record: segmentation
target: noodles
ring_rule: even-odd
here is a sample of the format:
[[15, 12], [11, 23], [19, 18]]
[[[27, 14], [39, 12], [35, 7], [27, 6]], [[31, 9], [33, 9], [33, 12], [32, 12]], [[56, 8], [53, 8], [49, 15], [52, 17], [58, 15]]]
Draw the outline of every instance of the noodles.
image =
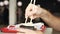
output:
[[28, 19], [26, 16], [25, 25], [27, 23], [27, 19]]
[[33, 24], [32, 20], [33, 20], [31, 17], [30, 23]]

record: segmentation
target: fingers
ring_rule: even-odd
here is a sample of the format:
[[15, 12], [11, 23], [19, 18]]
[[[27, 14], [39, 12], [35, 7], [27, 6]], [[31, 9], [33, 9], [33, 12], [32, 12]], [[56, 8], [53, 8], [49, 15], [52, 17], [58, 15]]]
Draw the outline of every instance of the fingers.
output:
[[[40, 15], [42, 11], [42, 9], [40, 7], [30, 3], [26, 9], [25, 12], [25, 18], [28, 17], [30, 18], [33, 17], [33, 19], [36, 18], [40, 17], [37, 15]], [[34, 16], [35, 14], [35, 18]], [[38, 16], [39, 17], [37, 17], [37, 16]]]
[[29, 4], [26, 9], [25, 12], [25, 18], [28, 17], [30, 12], [31, 12], [32, 6], [33, 5]]
[[[29, 16], [33, 14], [36, 10], [35, 9], [36, 8], [35, 5], [34, 5], [30, 3], [26, 9], [25, 12], [25, 16]], [[33, 8], [34, 7], [34, 10]]]
[[32, 34], [30, 33], [35, 34], [36, 34], [35, 31], [28, 29], [21, 28], [17, 29], [18, 31], [26, 34]]
[[33, 15], [33, 16], [29, 16], [30, 19], [32, 17], [32, 19], [39, 18], [41, 16], [34, 14]]
[[32, 30], [28, 29], [21, 28], [17, 29], [17, 30], [20, 32], [16, 34], [43, 34], [43, 32], [39, 31]]

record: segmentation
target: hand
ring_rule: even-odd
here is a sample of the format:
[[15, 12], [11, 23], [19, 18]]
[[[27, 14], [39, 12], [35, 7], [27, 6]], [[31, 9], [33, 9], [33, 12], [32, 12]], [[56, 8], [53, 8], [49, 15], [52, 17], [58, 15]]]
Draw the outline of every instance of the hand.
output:
[[32, 17], [36, 18], [40, 17], [40, 15], [42, 12], [42, 8], [39, 7], [35, 5], [30, 3], [26, 9], [25, 12], [26, 10], [25, 15], [25, 19], [27, 17], [31, 18]]
[[39, 31], [30, 30], [30, 29], [18, 28], [20, 29], [16, 29], [21, 33], [16, 33], [19, 34], [43, 34], [43, 32]]

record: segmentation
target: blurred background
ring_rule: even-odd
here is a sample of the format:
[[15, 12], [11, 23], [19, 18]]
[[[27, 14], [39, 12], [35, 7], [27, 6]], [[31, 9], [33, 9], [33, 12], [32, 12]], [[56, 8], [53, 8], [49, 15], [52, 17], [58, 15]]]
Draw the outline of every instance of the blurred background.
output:
[[[60, 17], [60, 0], [36, 0], [36, 5], [40, 5], [41, 7], [46, 9], [47, 10], [48, 10], [54, 15], [58, 17]], [[9, 23], [9, 0], [0, 0], [0, 24], [8, 25]], [[31, 0], [17, 0], [17, 4], [16, 2], [17, 8], [16, 12], [17, 18], [16, 24], [17, 23], [24, 23], [25, 19], [24, 15], [25, 17], [25, 10], [30, 1]], [[38, 22], [43, 22], [43, 20], [39, 18], [36, 19], [32, 21], [35, 23]], [[30, 20], [29, 18], [28, 21]]]
[[[41, 7], [46, 9], [47, 10], [48, 10], [54, 15], [58, 17], [60, 17], [60, 0], [36, 0], [36, 5], [40, 5]], [[0, 25], [2, 26], [5, 25], [3, 26], [9, 25], [9, 0], [0, 0]], [[16, 3], [17, 1], [16, 6], [17, 4], [16, 13], [17, 19], [16, 24], [23, 23], [25, 22], [25, 10], [28, 5], [30, 1], [31, 0], [17, 0]], [[49, 25], [46, 25], [46, 24], [41, 18], [37, 18], [33, 20], [34, 23], [41, 22], [43, 22], [47, 27]], [[29, 21], [31, 19], [28, 19], [28, 23]]]

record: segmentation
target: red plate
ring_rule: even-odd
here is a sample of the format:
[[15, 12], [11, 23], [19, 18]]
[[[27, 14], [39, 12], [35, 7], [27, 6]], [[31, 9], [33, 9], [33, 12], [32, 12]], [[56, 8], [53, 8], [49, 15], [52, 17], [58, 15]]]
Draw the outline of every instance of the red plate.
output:
[[17, 33], [18, 32], [14, 26], [9, 26], [9, 28], [6, 27], [2, 28], [1, 29], [2, 32], [7, 33]]

